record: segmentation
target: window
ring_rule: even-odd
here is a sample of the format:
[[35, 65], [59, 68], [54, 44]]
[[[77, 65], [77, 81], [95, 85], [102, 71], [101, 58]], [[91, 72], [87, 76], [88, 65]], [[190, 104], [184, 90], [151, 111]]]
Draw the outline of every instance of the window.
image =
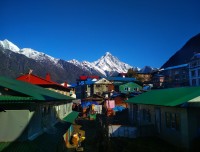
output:
[[177, 70], [173, 73], [176, 75], [180, 74], [179, 73], [179, 71]]
[[198, 62], [194, 61], [190, 64], [190, 67], [196, 67], [197, 65], [197, 63]]
[[166, 126], [167, 128], [176, 129], [174, 130], [179, 130], [180, 128], [180, 118], [179, 114], [166, 112], [165, 114]]
[[196, 79], [192, 79], [192, 86], [196, 86]]
[[147, 109], [143, 109], [143, 120], [147, 122], [151, 122], [151, 114], [149, 109], [145, 110]]
[[131, 90], [130, 87], [125, 87], [124, 90], [126, 91], [130, 91]]
[[101, 95], [101, 93], [100, 92], [96, 92], [97, 95]]
[[166, 112], [166, 116], [165, 114], [166, 120], [166, 127], [169, 128], [170, 128], [171, 124], [170, 123], [170, 113]]
[[51, 114], [51, 107], [49, 106], [45, 106], [47, 107], [43, 107], [42, 110], [42, 116], [44, 117], [50, 114]]
[[196, 76], [195, 71], [194, 69], [192, 72], [191, 70], [191, 76], [194, 77]]
[[63, 105], [63, 115], [65, 115], [67, 111], [67, 106], [65, 105]]

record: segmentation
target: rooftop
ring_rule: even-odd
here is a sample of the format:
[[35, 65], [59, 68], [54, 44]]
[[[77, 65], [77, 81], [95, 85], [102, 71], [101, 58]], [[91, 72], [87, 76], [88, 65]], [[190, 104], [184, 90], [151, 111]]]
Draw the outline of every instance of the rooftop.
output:
[[[26, 99], [30, 100], [31, 98], [35, 100], [51, 101], [60, 100], [71, 100], [75, 99], [65, 95], [63, 95], [47, 89], [25, 82], [9, 78], [5, 77], [0, 77], [0, 88], [4, 93], [5, 94], [10, 94], [11, 96], [2, 97], [5, 95], [2, 95], [0, 99], [1, 100], [10, 100], [11, 98], [17, 100], [21, 100], [23, 96], [24, 97], [31, 97]], [[16, 97], [19, 96], [21, 97]], [[14, 97], [11, 97], [12, 96]]]
[[131, 98], [125, 102], [129, 103], [140, 104], [150, 105], [169, 106], [177, 106], [188, 102], [192, 103], [193, 102], [200, 102], [200, 97], [199, 99], [200, 93], [200, 87], [182, 87], [178, 88], [172, 88], [166, 89], [152, 90], [144, 93], [138, 96]]

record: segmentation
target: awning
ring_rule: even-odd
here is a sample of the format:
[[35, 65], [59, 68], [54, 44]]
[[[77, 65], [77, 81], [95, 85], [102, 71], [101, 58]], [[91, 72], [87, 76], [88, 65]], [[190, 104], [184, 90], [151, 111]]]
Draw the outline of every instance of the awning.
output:
[[79, 113], [80, 112], [74, 111], [72, 111], [72, 112], [67, 115], [67, 116], [62, 119], [65, 121], [71, 123], [75, 122], [74, 121], [77, 117]]

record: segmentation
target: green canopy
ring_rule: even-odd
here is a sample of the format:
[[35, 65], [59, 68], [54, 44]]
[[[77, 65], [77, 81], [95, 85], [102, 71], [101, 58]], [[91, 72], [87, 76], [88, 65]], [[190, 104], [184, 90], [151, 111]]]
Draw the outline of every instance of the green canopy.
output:
[[77, 117], [79, 113], [80, 112], [73, 111], [65, 117], [64, 116], [63, 120], [70, 123], [73, 123], [74, 121]]

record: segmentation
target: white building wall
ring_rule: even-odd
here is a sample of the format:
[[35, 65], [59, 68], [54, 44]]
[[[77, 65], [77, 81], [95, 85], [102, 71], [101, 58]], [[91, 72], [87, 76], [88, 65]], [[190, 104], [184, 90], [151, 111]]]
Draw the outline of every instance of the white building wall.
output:
[[0, 142], [7, 142], [14, 141], [20, 137], [24, 136], [24, 138], [27, 138], [28, 134], [26, 134], [25, 130], [28, 126], [29, 122], [29, 110], [7, 110], [4, 112], [0, 112]]

